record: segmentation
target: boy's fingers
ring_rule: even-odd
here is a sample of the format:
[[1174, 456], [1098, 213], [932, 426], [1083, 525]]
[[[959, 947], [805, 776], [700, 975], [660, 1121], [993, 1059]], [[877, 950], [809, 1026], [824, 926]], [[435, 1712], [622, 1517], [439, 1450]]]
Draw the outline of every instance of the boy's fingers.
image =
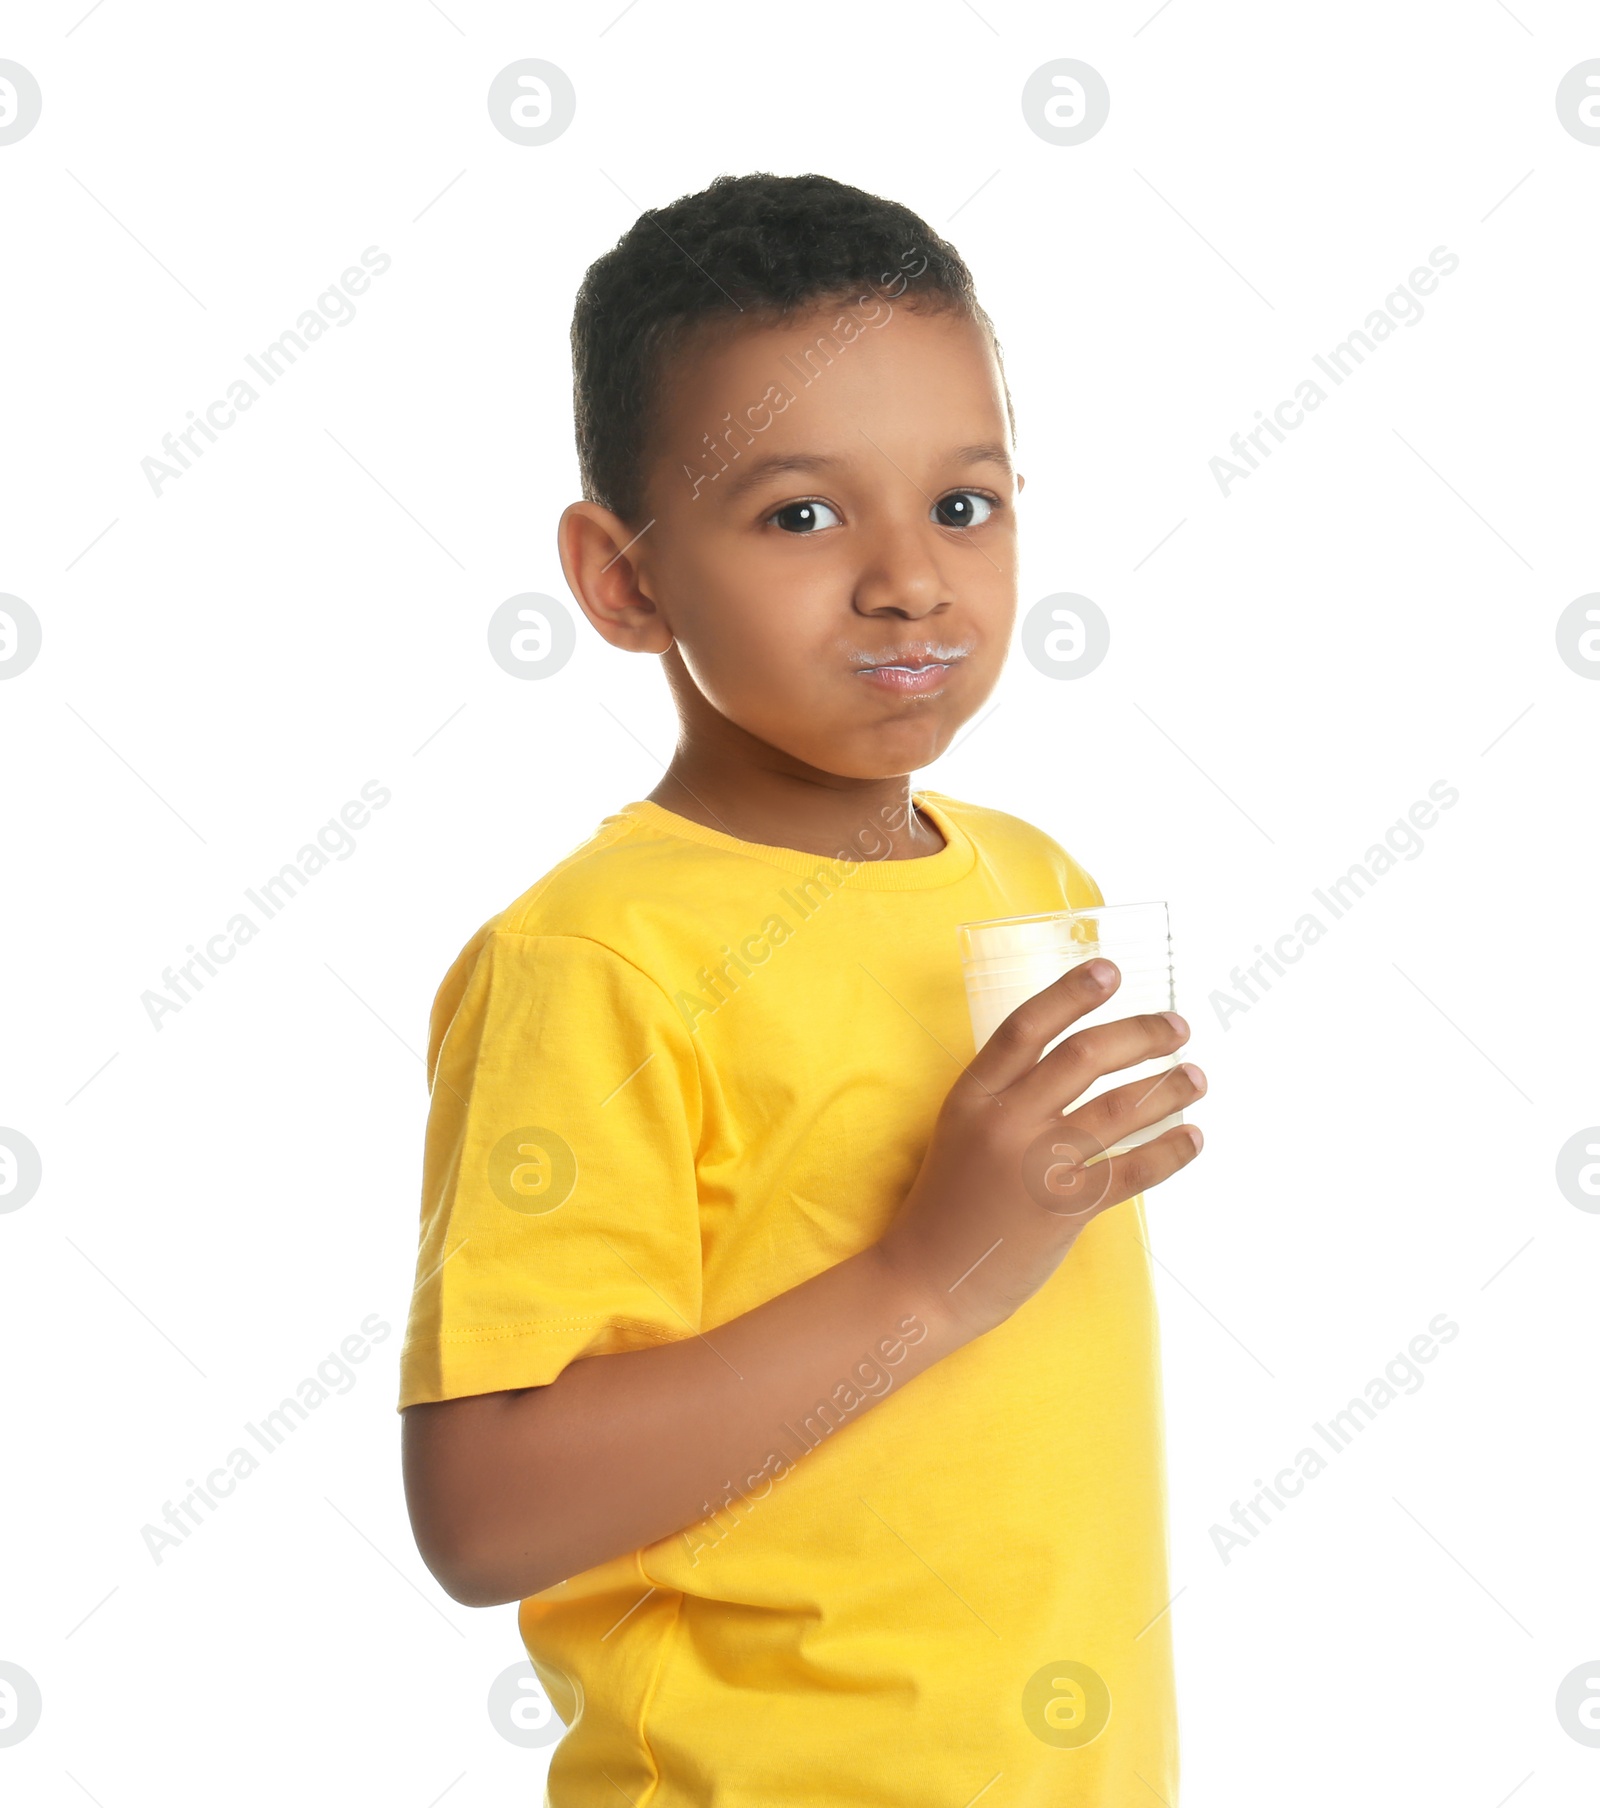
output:
[[1070, 1112], [1071, 1119], [1107, 1146], [1194, 1102], [1204, 1094], [1208, 1086], [1203, 1072], [1191, 1062], [1153, 1075], [1148, 1075], [1107, 1092]]
[[1097, 959], [1079, 964], [1017, 1008], [1001, 1023], [969, 1065], [966, 1073], [988, 1092], [997, 1093], [1033, 1072], [1049, 1043], [1079, 1018], [1105, 1002], [1120, 982], [1120, 973], [1111, 961]]
[[1092, 1132], [1066, 1118], [1059, 1129], [1048, 1132], [1031, 1145], [1024, 1162], [1024, 1184], [1033, 1200], [1054, 1215], [1080, 1224], [1100, 1212], [1150, 1189], [1193, 1160], [1204, 1143], [1197, 1125], [1177, 1126], [1155, 1139], [1115, 1155], [1104, 1156], [1104, 1146]]
[[1190, 1038], [1188, 1025], [1175, 1013], [1159, 1013], [1123, 1018], [1086, 1027], [1066, 1038], [1012, 1087], [1012, 1096], [1024, 1111], [1044, 1115], [1066, 1111], [1096, 1079], [1122, 1068], [1172, 1053]]

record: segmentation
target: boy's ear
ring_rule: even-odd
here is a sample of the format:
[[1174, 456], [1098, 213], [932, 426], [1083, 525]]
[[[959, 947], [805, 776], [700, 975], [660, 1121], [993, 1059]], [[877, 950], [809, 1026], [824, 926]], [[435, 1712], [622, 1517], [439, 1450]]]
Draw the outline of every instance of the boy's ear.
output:
[[630, 550], [643, 535], [634, 533], [622, 519], [597, 504], [583, 501], [569, 505], [561, 516], [557, 532], [559, 556], [568, 585], [590, 622], [608, 643], [624, 650], [661, 654], [673, 646], [674, 636], [653, 600], [641, 588]]

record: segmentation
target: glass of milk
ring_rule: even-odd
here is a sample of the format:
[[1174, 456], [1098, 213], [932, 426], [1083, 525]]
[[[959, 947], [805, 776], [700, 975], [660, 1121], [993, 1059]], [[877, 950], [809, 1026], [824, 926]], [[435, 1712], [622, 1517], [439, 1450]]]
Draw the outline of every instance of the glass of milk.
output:
[[[1162, 901], [1098, 906], [1028, 916], [987, 920], [959, 926], [965, 987], [971, 1016], [975, 1049], [981, 1049], [1004, 1018], [1075, 966], [1099, 956], [1114, 962], [1122, 980], [1106, 1002], [1078, 1019], [1049, 1044], [1050, 1048], [1085, 1026], [1176, 1008], [1168, 906]], [[1067, 1109], [1073, 1110], [1104, 1093], [1142, 1079], [1153, 1081], [1178, 1063], [1182, 1050], [1109, 1073], [1094, 1081]], [[1113, 1144], [1106, 1152], [1112, 1155], [1150, 1140], [1184, 1121], [1181, 1109]]]

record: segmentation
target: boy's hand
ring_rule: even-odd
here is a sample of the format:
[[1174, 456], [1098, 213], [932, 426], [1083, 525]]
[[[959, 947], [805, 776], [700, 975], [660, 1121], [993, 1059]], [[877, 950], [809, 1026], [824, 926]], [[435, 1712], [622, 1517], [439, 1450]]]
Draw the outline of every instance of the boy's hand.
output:
[[1176, 1051], [1190, 1034], [1176, 1013], [1139, 1016], [1090, 1026], [1065, 1039], [1045, 1057], [1044, 1048], [1074, 1021], [1103, 1004], [1121, 981], [1112, 963], [1095, 959], [1069, 971], [1005, 1018], [945, 1099], [918, 1176], [877, 1248], [884, 1259], [969, 1337], [999, 1325], [1048, 1280], [1092, 1217], [1158, 1183], [1193, 1159], [1203, 1144], [1199, 1129], [1185, 1124], [1118, 1156], [1102, 1156], [1119, 1139], [1184, 1107], [1207, 1090], [1204, 1074], [1191, 1064], [1114, 1089], [1066, 1116], [1061, 1115], [1100, 1076]]
[[[903, 1346], [897, 1388], [1006, 1318], [1047, 1280], [1093, 1215], [1158, 1182], [1194, 1156], [1199, 1133], [1180, 1127], [1128, 1153], [1084, 1168], [1081, 1161], [1195, 1098], [1205, 1087], [1181, 1070], [1125, 1086], [1062, 1116], [1096, 1077], [1179, 1048], [1189, 1032], [1156, 1015], [1083, 1028], [1044, 1057], [1048, 1042], [1110, 996], [1119, 978], [1107, 962], [1077, 967], [1008, 1017], [944, 1101], [922, 1167], [892, 1225], [879, 1241], [714, 1329], [656, 1346], [575, 1359], [549, 1384], [412, 1405], [405, 1410], [406, 1489], [412, 1522], [424, 1561], [456, 1600], [480, 1607], [518, 1600], [701, 1520], [732, 1475], [758, 1472], [779, 1428], [811, 1411], [909, 1307], [928, 1320], [922, 1333]], [[1094, 966], [1107, 967], [1108, 983], [1095, 986]]]

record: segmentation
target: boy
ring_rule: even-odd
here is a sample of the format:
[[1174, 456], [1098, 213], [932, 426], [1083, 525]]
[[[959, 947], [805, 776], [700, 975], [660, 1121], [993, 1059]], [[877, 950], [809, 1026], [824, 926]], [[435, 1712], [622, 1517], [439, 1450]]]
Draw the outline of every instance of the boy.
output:
[[1193, 1101], [1205, 1084], [1193, 1067], [1119, 1089], [1062, 1119], [1094, 1078], [1180, 1047], [1189, 1031], [1175, 1014], [1097, 1023], [1044, 1050], [1115, 987], [1109, 962], [1079, 967], [1015, 1012], [972, 1061], [956, 925], [1104, 901], [1091, 878], [1048, 837], [1013, 817], [908, 786], [990, 696], [1014, 627], [1016, 542], [1009, 403], [992, 329], [959, 256], [912, 212], [821, 176], [747, 175], [647, 214], [585, 276], [572, 329], [583, 493], [559, 523], [563, 571], [588, 620], [612, 646], [661, 657], [682, 723], [667, 773], [471, 939], [441, 986], [431, 1022], [422, 1240], [402, 1374], [406, 1487], [420, 1553], [454, 1599], [477, 1606], [521, 1600], [520, 1631], [567, 1731], [549, 1769], [555, 1807], [754, 1808], [838, 1802], [868, 1808], [1113, 1808], [1177, 1798], [1156, 1332], [1140, 1195], [1199, 1151], [1192, 1126], [1087, 1166], [1119, 1137]]

